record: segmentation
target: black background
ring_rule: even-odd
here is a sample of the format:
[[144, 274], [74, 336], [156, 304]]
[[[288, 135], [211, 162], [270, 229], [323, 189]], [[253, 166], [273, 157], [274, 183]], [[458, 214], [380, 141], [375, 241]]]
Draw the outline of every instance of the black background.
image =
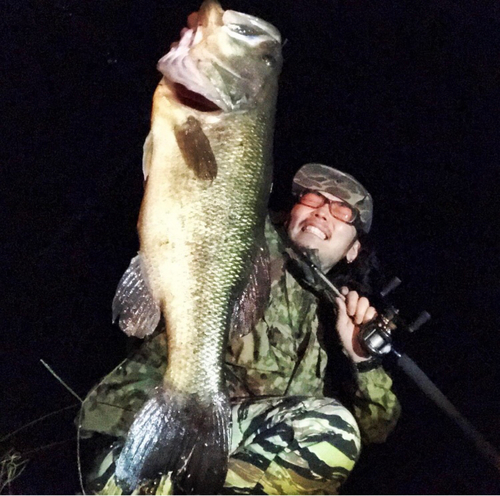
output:
[[[466, 417], [496, 446], [500, 446], [498, 301], [500, 297], [498, 218], [499, 155], [500, 9], [497, 2], [466, 1], [298, 0], [284, 2], [229, 0], [222, 6], [260, 16], [277, 26], [286, 40], [275, 131], [275, 178], [272, 205], [284, 206], [293, 174], [303, 162], [319, 161], [352, 173], [371, 190], [376, 205], [372, 238], [387, 273], [404, 281], [393, 297], [408, 319], [427, 309], [433, 320], [415, 334], [397, 336], [399, 344], [420, 365]], [[0, 436], [42, 416], [78, 402], [42, 365], [41, 358], [81, 396], [120, 361], [126, 352], [126, 338], [111, 322], [110, 304], [118, 281], [138, 247], [135, 226], [142, 194], [141, 148], [148, 131], [152, 93], [159, 79], [155, 66], [199, 3], [194, 1], [110, 0], [87, 2], [72, 0], [3, 1], [0, 14], [1, 78], [1, 238], [1, 359], [2, 395]], [[405, 411], [396, 431], [386, 444], [367, 449], [343, 491], [349, 494], [492, 494], [500, 492], [498, 471], [488, 465], [459, 430], [397, 369], [394, 382]], [[12, 493], [73, 493], [78, 490], [75, 431], [72, 422], [76, 408], [54, 415], [0, 443], [3, 450], [13, 447], [31, 459], [24, 473], [11, 486]]]

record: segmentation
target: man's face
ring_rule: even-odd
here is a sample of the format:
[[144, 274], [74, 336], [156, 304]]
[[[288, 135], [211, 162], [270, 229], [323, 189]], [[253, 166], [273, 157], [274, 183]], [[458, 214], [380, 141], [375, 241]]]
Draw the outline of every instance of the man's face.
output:
[[[359, 252], [360, 244], [356, 239], [356, 230], [353, 226], [334, 217], [330, 212], [328, 203], [316, 208], [298, 203], [292, 208], [288, 225], [288, 234], [290, 238], [298, 247], [316, 249], [323, 271], [327, 271], [345, 257], [350, 262], [354, 260]], [[342, 201], [340, 198], [325, 192], [320, 193], [330, 200]]]

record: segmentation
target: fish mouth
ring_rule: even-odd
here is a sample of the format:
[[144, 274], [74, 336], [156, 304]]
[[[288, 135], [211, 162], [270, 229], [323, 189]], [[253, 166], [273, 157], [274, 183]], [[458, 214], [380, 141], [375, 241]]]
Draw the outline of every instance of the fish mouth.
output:
[[158, 61], [157, 68], [169, 83], [175, 98], [182, 105], [201, 112], [214, 112], [223, 110], [218, 100], [218, 95], [211, 89], [212, 87], [209, 82], [198, 70], [193, 60], [189, 57], [189, 50], [201, 40], [201, 32], [195, 26], [191, 28], [184, 27], [181, 32], [180, 40], [172, 44], [169, 52]]
[[178, 102], [192, 109], [203, 112], [213, 112], [226, 110], [218, 94], [213, 86], [203, 74], [202, 75], [189, 55], [190, 49], [200, 41], [201, 35], [197, 27], [193, 28], [182, 28], [180, 41], [172, 44], [169, 52], [158, 61], [157, 68], [169, 83]]
[[188, 26], [181, 30], [179, 41], [172, 43], [169, 52], [158, 61], [157, 68], [169, 83], [178, 102], [187, 107], [203, 112], [213, 112], [230, 110], [219, 91], [199, 68], [200, 61], [199, 56], [192, 57], [190, 52], [197, 45], [202, 42], [215, 26], [222, 24], [223, 10], [215, 0], [205, 0], [199, 11], [191, 14], [188, 18]]
[[230, 10], [224, 11], [216, 0], [205, 0], [199, 10], [188, 16], [187, 27], [182, 28], [179, 41], [172, 44], [168, 53], [159, 60], [157, 67], [173, 88], [179, 102], [191, 108], [205, 112], [219, 112], [228, 113], [247, 110], [255, 106], [260, 96], [267, 91], [267, 81], [281, 66], [280, 36], [275, 27], [258, 18]]
[[181, 83], [172, 82], [172, 88], [178, 102], [185, 106], [200, 112], [214, 112], [223, 110], [219, 106], [201, 94], [191, 90]]

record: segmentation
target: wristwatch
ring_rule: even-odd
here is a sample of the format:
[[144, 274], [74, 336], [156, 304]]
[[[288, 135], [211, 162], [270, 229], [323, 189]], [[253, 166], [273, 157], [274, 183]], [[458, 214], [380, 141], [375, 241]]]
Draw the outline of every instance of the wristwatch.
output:
[[381, 365], [381, 361], [380, 357], [372, 356], [366, 360], [359, 362], [354, 362], [354, 367], [356, 371], [361, 372], [366, 372], [374, 369], [380, 366]]

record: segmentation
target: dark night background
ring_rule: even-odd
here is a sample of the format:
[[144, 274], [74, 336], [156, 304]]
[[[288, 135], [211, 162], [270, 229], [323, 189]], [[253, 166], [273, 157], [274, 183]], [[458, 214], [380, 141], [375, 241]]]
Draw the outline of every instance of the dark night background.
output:
[[[284, 2], [228, 0], [222, 6], [260, 16], [277, 26], [286, 40], [275, 133], [275, 186], [272, 201], [275, 208], [284, 205], [294, 171], [306, 161], [320, 161], [354, 174], [373, 193], [376, 211], [372, 238], [387, 275], [398, 275], [404, 282], [392, 297], [408, 319], [427, 309], [433, 320], [413, 335], [397, 334], [398, 346], [406, 351], [493, 445], [500, 447], [498, 302], [500, 298], [498, 215], [499, 159], [500, 8], [498, 2], [479, 1], [299, 0]], [[73, 0], [6, 0], [0, 10], [1, 80], [1, 214], [1, 342], [0, 371], [2, 382], [0, 437], [46, 414], [78, 403], [41, 364], [41, 358], [81, 397], [123, 358], [127, 347], [125, 336], [111, 322], [111, 303], [117, 283], [138, 247], [135, 226], [142, 195], [141, 147], [147, 134], [152, 94], [160, 78], [154, 66], [183, 27], [187, 14], [199, 7], [198, 1], [164, 0], [104, 0], [86, 3]], [[395, 385], [403, 406], [403, 418], [388, 443], [367, 449], [343, 491], [347, 494], [499, 494], [500, 476], [475, 450], [459, 429], [399, 371], [394, 371]], [[72, 422], [77, 410], [69, 408], [0, 443], [3, 451], [13, 446], [31, 460], [24, 472], [10, 487], [12, 493], [71, 494], [79, 491], [76, 457], [76, 435]]]

